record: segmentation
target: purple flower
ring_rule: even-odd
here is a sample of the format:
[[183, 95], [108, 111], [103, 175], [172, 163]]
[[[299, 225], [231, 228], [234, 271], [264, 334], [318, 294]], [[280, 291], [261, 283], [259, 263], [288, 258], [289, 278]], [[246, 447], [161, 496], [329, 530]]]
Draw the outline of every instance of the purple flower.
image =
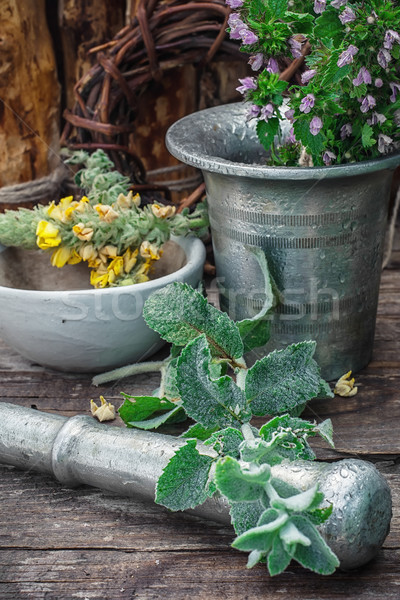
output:
[[395, 42], [399, 44], [400, 44], [400, 35], [396, 32], [392, 30], [387, 30], [385, 34], [384, 42], [383, 45], [385, 49], [391, 50]]
[[264, 58], [262, 53], [257, 53], [259, 54], [254, 55], [249, 58], [248, 64], [250, 64], [252, 70], [255, 71], [259, 70], [263, 66]]
[[374, 84], [377, 88], [381, 88], [383, 85], [383, 80], [380, 78], [376, 78]]
[[308, 113], [312, 111], [310, 110], [314, 107], [315, 101], [315, 96], [312, 94], [307, 94], [302, 100], [299, 109], [301, 112]]
[[278, 63], [275, 58], [273, 58], [271, 57], [268, 62], [267, 65], [266, 69], [269, 73], [273, 74], [274, 73], [279, 73], [279, 67]]
[[341, 7], [347, 3], [347, 0], [332, 0], [331, 5], [332, 7], [337, 8], [337, 9]]
[[360, 108], [361, 112], [365, 113], [376, 106], [376, 101], [374, 97], [370, 95], [367, 95], [362, 101]]
[[340, 20], [342, 24], [346, 24], [352, 22], [356, 19], [356, 16], [354, 12], [350, 7], [346, 7], [339, 16], [339, 20]]
[[378, 53], [377, 56], [377, 61], [380, 66], [385, 69], [386, 69], [388, 65], [392, 58], [390, 52], [384, 48], [381, 48]]
[[323, 125], [323, 123], [321, 119], [317, 116], [313, 117], [313, 118], [310, 123], [310, 131], [313, 136], [317, 135], [320, 131]]
[[314, 12], [317, 14], [321, 14], [325, 11], [326, 7], [326, 0], [314, 0]]
[[273, 116], [274, 112], [274, 106], [270, 103], [267, 104], [267, 105], [262, 108], [260, 114], [260, 118], [266, 121]]
[[239, 30], [244, 27], [246, 27], [239, 15], [238, 13], [231, 13], [229, 16], [228, 21], [228, 25], [230, 28], [230, 34], [229, 34], [231, 39], [239, 40], [241, 37]]
[[245, 0], [225, 0], [225, 3], [232, 9], [240, 8], [243, 5], [244, 1]]
[[323, 157], [323, 161], [327, 166], [331, 165], [332, 161], [336, 159], [336, 155], [332, 152], [327, 150], [327, 151], [324, 152]]
[[389, 84], [392, 92], [392, 95], [390, 96], [390, 100], [392, 103], [396, 102], [397, 93], [400, 91], [400, 86], [398, 83], [392, 82]]
[[370, 125], [382, 124], [383, 123], [387, 120], [385, 116], [382, 114], [375, 112], [373, 112], [370, 119], [367, 120], [367, 123]]
[[288, 109], [284, 114], [285, 117], [290, 121], [292, 121], [294, 116], [294, 109]]
[[243, 27], [239, 31], [240, 36], [244, 45], [251, 45], [257, 42], [258, 40], [258, 36], [251, 31], [247, 26]]
[[246, 77], [242, 79], [239, 79], [239, 83], [243, 84], [235, 89], [241, 93], [241, 94], [245, 94], [248, 91], [257, 89], [257, 85], [254, 77]]
[[289, 39], [289, 44], [292, 55], [295, 58], [300, 58], [302, 57], [301, 48], [302, 50], [302, 45], [300, 41], [292, 37], [292, 38]]
[[293, 126], [289, 132], [289, 134], [286, 141], [289, 144], [293, 143], [292, 144], [297, 142], [294, 132]]
[[378, 151], [383, 154], [384, 154], [389, 150], [389, 146], [393, 143], [393, 139], [383, 134], [379, 134], [378, 137]]
[[343, 140], [351, 136], [352, 132], [352, 126], [350, 123], [346, 123], [346, 124], [342, 126], [340, 131], [341, 139]]
[[358, 86], [364, 83], [367, 84], [371, 84], [372, 82], [371, 76], [367, 68], [362, 66], [357, 76], [353, 81], [353, 85], [357, 87]]
[[306, 84], [316, 75], [317, 71], [314, 69], [310, 70], [308, 70], [304, 72], [301, 76], [301, 80], [302, 84]]
[[250, 120], [250, 119], [258, 117], [260, 112], [260, 107], [254, 104], [249, 107], [246, 117], [246, 120]]
[[354, 56], [358, 53], [359, 49], [353, 45], [348, 45], [350, 46], [346, 50], [341, 53], [337, 62], [337, 66], [340, 68], [344, 66], [352, 63], [354, 59]]

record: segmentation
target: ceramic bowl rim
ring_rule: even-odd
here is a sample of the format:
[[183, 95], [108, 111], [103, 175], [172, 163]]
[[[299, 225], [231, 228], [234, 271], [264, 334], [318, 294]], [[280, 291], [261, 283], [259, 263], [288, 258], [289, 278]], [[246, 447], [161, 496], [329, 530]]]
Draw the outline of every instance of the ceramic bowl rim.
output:
[[[184, 251], [186, 255], [186, 263], [179, 269], [161, 277], [145, 282], [124, 286], [119, 286], [108, 288], [97, 289], [93, 288], [72, 290], [30, 290], [0, 285], [0, 294], [5, 295], [16, 295], [34, 297], [38, 299], [45, 297], [55, 299], [66, 294], [83, 296], [87, 295], [91, 296], [95, 294], [110, 295], [131, 292], [138, 294], [142, 292], [148, 292], [154, 289], [165, 286], [172, 281], [184, 280], [185, 276], [193, 270], [194, 265], [204, 261], [206, 252], [204, 244], [200, 239], [192, 235], [176, 237], [172, 235], [171, 240], [177, 243]], [[8, 248], [0, 245], [0, 254]]]

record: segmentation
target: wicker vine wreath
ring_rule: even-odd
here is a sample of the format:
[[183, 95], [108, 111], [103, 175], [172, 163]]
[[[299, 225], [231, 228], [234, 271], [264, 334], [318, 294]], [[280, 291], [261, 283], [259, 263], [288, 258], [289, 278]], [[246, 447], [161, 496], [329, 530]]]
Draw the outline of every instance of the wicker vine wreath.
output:
[[109, 42], [94, 48], [90, 52], [96, 55], [97, 62], [74, 86], [76, 102], [72, 110], [65, 110], [64, 117], [66, 122], [60, 143], [74, 149], [92, 149], [101, 148], [107, 151], [119, 170], [128, 174], [137, 188], [156, 188], [161, 186], [147, 185], [145, 168], [141, 159], [132, 149], [129, 139], [134, 133], [134, 120], [140, 94], [146, 85], [161, 78], [166, 71], [187, 64], [207, 64], [217, 56], [225, 60], [247, 60], [246, 56], [241, 53], [237, 44], [228, 40], [226, 32], [229, 9], [223, 0], [140, 0], [136, 11], [136, 15], [131, 24], [125, 27]]

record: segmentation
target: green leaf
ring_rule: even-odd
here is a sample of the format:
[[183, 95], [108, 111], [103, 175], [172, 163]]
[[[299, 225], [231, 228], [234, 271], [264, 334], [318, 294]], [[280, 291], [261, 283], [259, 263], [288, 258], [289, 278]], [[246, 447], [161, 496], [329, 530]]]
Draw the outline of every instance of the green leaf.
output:
[[287, 9], [288, 4], [288, 0], [268, 0], [268, 5], [273, 16], [277, 19], [283, 18], [285, 14]]
[[373, 137], [373, 132], [374, 134], [372, 127], [366, 123], [363, 127], [362, 132], [362, 144], [364, 148], [368, 148], [371, 147], [376, 144], [377, 140]]
[[339, 560], [329, 547], [313, 524], [305, 517], [301, 515], [292, 515], [291, 521], [311, 542], [310, 546], [297, 545], [292, 557], [304, 567], [308, 568], [317, 573], [324, 575], [332, 574], [339, 565]]
[[194, 438], [200, 441], [204, 441], [208, 439], [218, 429], [217, 427], [207, 428], [197, 423], [190, 427], [187, 431], [183, 433], [181, 437], [190, 438]]
[[328, 507], [324, 508], [317, 508], [311, 511], [307, 512], [307, 516], [310, 521], [315, 525], [319, 525], [325, 522], [329, 518], [332, 513], [333, 509], [333, 505], [331, 503]]
[[279, 120], [276, 118], [272, 118], [267, 121], [263, 120], [259, 120], [256, 127], [257, 135], [260, 142], [267, 151], [270, 149], [274, 142], [275, 137], [278, 133], [279, 129]]
[[238, 327], [244, 346], [244, 354], [254, 348], [263, 346], [267, 343], [270, 337], [270, 321], [265, 318], [269, 314], [275, 303], [275, 298], [272, 286], [268, 265], [264, 251], [258, 248], [253, 250], [261, 269], [264, 279], [264, 291], [265, 297], [263, 306], [259, 313], [250, 319], [245, 319], [236, 323]]
[[326, 419], [318, 425], [317, 426], [316, 428], [320, 436], [333, 448], [334, 448], [333, 434], [333, 428], [331, 419]]
[[283, 543], [279, 536], [276, 536], [273, 542], [272, 548], [268, 555], [267, 564], [269, 572], [271, 576], [277, 575], [283, 572], [290, 563], [292, 558], [289, 553], [285, 549]]
[[145, 303], [143, 312], [145, 320], [149, 326], [160, 334], [163, 339], [179, 346], [184, 346], [189, 342], [203, 333], [205, 334], [213, 355], [233, 360], [240, 358], [243, 354], [243, 346], [239, 331], [236, 325], [228, 316], [209, 304], [201, 294], [186, 284], [175, 282], [152, 294]]
[[316, 499], [318, 500], [318, 505], [321, 501], [321, 496], [318, 492], [318, 483], [313, 486], [305, 491], [289, 497], [287, 498], [283, 498], [275, 499], [271, 501], [271, 507], [278, 509], [284, 509], [288, 511], [302, 512], [307, 510], [312, 507]]
[[241, 424], [243, 418], [249, 418], [246, 401], [243, 391], [239, 388], [229, 376], [224, 376], [218, 379], [211, 379], [209, 369], [211, 356], [205, 335], [201, 335], [189, 343], [183, 351], [178, 361], [177, 384], [184, 407], [188, 415], [206, 428], [234, 426]]
[[126, 399], [123, 405], [118, 410], [119, 415], [126, 424], [129, 425], [131, 421], [140, 421], [146, 419], [155, 413], [169, 411], [176, 408], [176, 404], [164, 398], [160, 398], [147, 396], [130, 396], [123, 394]]
[[302, 142], [302, 143], [311, 154], [315, 157], [319, 157], [324, 148], [324, 144], [326, 139], [321, 131], [316, 135], [311, 134], [310, 130], [310, 126], [311, 118], [307, 117], [303, 117], [296, 120], [293, 126], [295, 135], [297, 140]]
[[263, 465], [251, 471], [243, 469], [240, 465], [238, 461], [231, 457], [227, 456], [219, 460], [216, 464], [215, 480], [218, 490], [231, 501], [236, 502], [251, 502], [260, 499], [264, 492], [263, 487], [270, 477], [270, 469], [268, 465]]
[[260, 500], [256, 500], [254, 501], [230, 502], [230, 513], [232, 524], [237, 535], [240, 535], [246, 531], [256, 526], [259, 520], [261, 515], [265, 510], [264, 506]]
[[232, 544], [233, 547], [240, 550], [247, 551], [257, 550], [261, 552], [268, 552], [270, 549], [277, 532], [285, 525], [289, 518], [288, 514], [281, 514], [277, 511], [273, 509], [267, 509], [261, 516], [257, 526], [248, 530], [236, 538]]
[[169, 423], [169, 424], [182, 422], [188, 419], [184, 410], [180, 404], [173, 409], [169, 411], [157, 416], [150, 419], [143, 420], [139, 421], [129, 421], [127, 424], [128, 427], [133, 427], [144, 430], [156, 429], [162, 425]]
[[160, 387], [162, 387], [163, 391], [163, 396], [171, 400], [177, 401], [176, 400], [180, 399], [179, 392], [176, 383], [177, 366], [178, 358], [174, 358], [168, 362], [165, 367], [161, 372], [162, 378]]
[[196, 450], [196, 440], [188, 440], [187, 444], [179, 449], [171, 459], [165, 468], [157, 483], [156, 494], [156, 502], [175, 511], [193, 508], [204, 502], [208, 496], [208, 484], [209, 472], [214, 459], [208, 456], [202, 455]]
[[332, 11], [327, 10], [322, 13], [322, 15], [316, 19], [316, 23], [314, 29], [314, 35], [318, 38], [322, 40], [328, 39], [329, 40], [334, 40], [340, 43], [343, 38], [343, 28], [339, 20], [337, 11], [332, 12]]
[[206, 440], [205, 445], [212, 445], [213, 449], [220, 454], [238, 459], [240, 456], [239, 447], [243, 440], [243, 434], [238, 429], [232, 428], [225, 428], [214, 433]]
[[318, 396], [321, 385], [320, 369], [312, 357], [315, 351], [315, 342], [306, 341], [291, 345], [283, 350], [273, 352], [256, 363], [249, 370], [246, 377], [245, 390], [246, 396], [250, 404], [253, 415], [275, 415], [286, 412], [290, 413], [299, 406]]

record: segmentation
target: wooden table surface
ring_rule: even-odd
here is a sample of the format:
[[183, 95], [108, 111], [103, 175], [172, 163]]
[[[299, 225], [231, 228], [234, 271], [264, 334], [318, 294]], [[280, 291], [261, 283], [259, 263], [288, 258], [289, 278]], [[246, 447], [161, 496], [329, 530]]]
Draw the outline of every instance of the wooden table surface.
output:
[[[329, 577], [318, 576], [293, 563], [284, 574], [271, 578], [262, 565], [246, 570], [247, 555], [229, 547], [234, 536], [231, 528], [183, 514], [171, 513], [162, 507], [116, 496], [110, 493], [87, 487], [71, 490], [46, 476], [32, 472], [24, 472], [0, 465], [0, 599], [5, 600], [69, 600], [75, 598], [93, 600], [173, 599], [284, 600], [384, 599], [388, 600], [400, 598], [400, 356], [400, 251], [396, 249], [389, 267], [383, 273], [374, 354], [371, 364], [357, 376], [359, 391], [355, 397], [312, 402], [305, 416], [320, 420], [331, 416], [334, 425], [336, 450], [327, 449], [322, 442], [313, 444], [319, 459], [334, 460], [352, 456], [372, 461], [387, 478], [392, 490], [394, 507], [390, 533], [376, 559], [362, 568], [346, 573], [339, 571]], [[31, 364], [0, 342], [0, 400], [69, 416], [89, 412], [89, 400], [103, 395], [118, 406], [122, 403], [120, 392], [140, 394], [151, 393], [156, 386], [156, 376], [143, 375], [95, 388], [91, 383], [91, 375], [62, 374]]]

